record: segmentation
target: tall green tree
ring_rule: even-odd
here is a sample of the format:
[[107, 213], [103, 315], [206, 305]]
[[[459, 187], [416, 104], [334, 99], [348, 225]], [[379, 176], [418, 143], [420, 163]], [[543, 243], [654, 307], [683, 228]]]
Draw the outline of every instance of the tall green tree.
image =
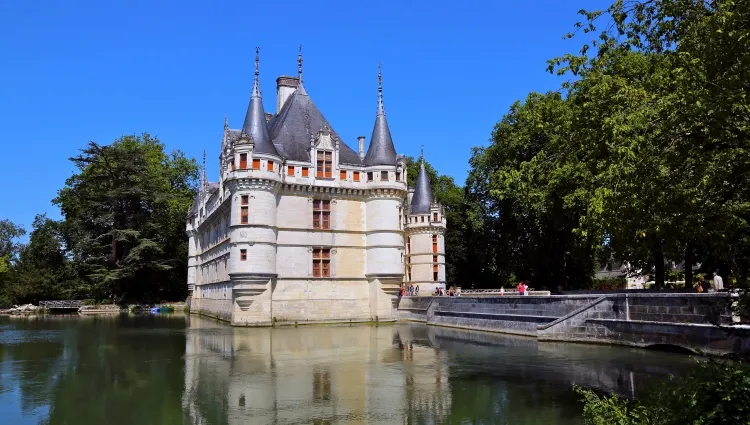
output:
[[11, 296], [18, 302], [35, 304], [42, 300], [67, 299], [74, 299], [87, 296], [88, 289], [79, 279], [75, 265], [70, 261], [65, 250], [64, 239], [61, 231], [62, 223], [50, 219], [44, 215], [37, 215], [33, 223], [29, 241], [22, 249], [15, 267], [15, 278], [8, 287]]
[[0, 274], [8, 272], [10, 269], [11, 264], [17, 257], [21, 249], [22, 245], [18, 239], [22, 237], [26, 233], [22, 226], [16, 224], [7, 219], [0, 220]]
[[657, 286], [664, 283], [664, 259], [685, 260], [688, 284], [693, 263], [703, 254], [702, 262], [712, 266], [726, 264], [743, 282], [747, 280], [748, 185], [747, 181], [749, 112], [747, 68], [750, 61], [750, 34], [747, 23], [750, 14], [747, 2], [729, 0], [711, 1], [670, 0], [628, 1], [618, 0], [605, 11], [582, 12], [586, 20], [576, 25], [582, 32], [596, 36], [577, 53], [550, 60], [550, 70], [575, 78], [564, 85], [569, 101], [575, 105], [578, 122], [573, 131], [578, 144], [569, 146], [581, 152], [581, 160], [591, 165], [597, 184], [585, 222], [591, 229], [609, 235], [615, 255], [646, 271], [653, 267]]
[[511, 285], [517, 280], [529, 281], [533, 287], [556, 289], [560, 287], [574, 288], [587, 285], [594, 271], [593, 252], [600, 240], [593, 234], [580, 231], [580, 222], [590, 199], [591, 176], [586, 167], [571, 150], [574, 111], [570, 104], [557, 93], [541, 94], [531, 93], [524, 103], [517, 102], [495, 127], [489, 147], [475, 150], [471, 160], [472, 169], [467, 182], [470, 199], [478, 205], [485, 231], [489, 233], [495, 250], [493, 259], [498, 280]]
[[184, 231], [184, 217], [190, 206], [197, 186], [198, 168], [194, 160], [187, 159], [180, 150], [167, 154], [161, 141], [146, 134], [140, 136], [123, 136], [107, 146], [92, 142], [77, 156], [70, 159], [79, 171], [68, 179], [53, 202], [60, 207], [64, 217], [63, 231], [68, 248], [81, 273], [90, 287], [91, 295], [96, 298], [113, 298], [118, 301], [175, 299], [185, 295], [187, 240]]

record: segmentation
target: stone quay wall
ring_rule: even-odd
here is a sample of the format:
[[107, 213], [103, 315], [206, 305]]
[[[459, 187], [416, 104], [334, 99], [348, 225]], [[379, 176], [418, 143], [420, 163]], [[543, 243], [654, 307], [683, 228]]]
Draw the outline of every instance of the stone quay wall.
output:
[[647, 294], [614, 293], [610, 294], [566, 295], [543, 297], [506, 296], [494, 297], [401, 297], [398, 310], [399, 319], [423, 322], [434, 325], [533, 336], [545, 341], [600, 343], [645, 347], [678, 347], [695, 353], [715, 355], [734, 354], [750, 355], [750, 329], [729, 326], [732, 322], [728, 294], [666, 293]]

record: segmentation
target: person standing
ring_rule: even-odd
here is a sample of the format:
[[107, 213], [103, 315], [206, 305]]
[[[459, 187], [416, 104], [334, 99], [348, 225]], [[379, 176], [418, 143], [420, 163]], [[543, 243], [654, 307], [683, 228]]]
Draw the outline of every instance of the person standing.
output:
[[715, 291], [720, 291], [724, 289], [723, 284], [723, 279], [718, 274], [718, 270], [715, 270], [713, 274], [713, 282]]

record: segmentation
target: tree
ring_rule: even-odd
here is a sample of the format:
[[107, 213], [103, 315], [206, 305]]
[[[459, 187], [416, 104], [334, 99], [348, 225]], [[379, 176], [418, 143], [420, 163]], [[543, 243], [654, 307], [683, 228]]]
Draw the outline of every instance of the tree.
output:
[[[597, 37], [583, 46], [578, 54], [568, 54], [550, 61], [550, 71], [573, 76], [576, 80], [563, 84], [570, 102], [576, 105], [579, 122], [574, 129], [582, 159], [594, 167], [597, 185], [586, 219], [591, 228], [611, 236], [614, 254], [641, 268], [650, 269], [653, 265], [657, 286], [664, 283], [664, 259], [685, 260], [688, 285], [696, 255], [710, 253], [702, 259], [714, 264], [726, 264], [746, 283], [748, 272], [748, 181], [746, 174], [750, 160], [748, 137], [750, 122], [747, 69], [750, 62], [750, 31], [746, 23], [750, 14], [747, 3], [732, 0], [702, 1], [666, 0], [632, 1], [617, 0], [606, 11], [582, 12], [586, 20], [575, 25], [586, 34], [593, 33]], [[597, 23], [606, 18], [602, 31], [597, 30]]]
[[37, 303], [42, 300], [65, 299], [74, 299], [87, 294], [88, 288], [79, 280], [75, 266], [67, 257], [61, 232], [62, 223], [50, 219], [44, 215], [37, 215], [33, 223], [29, 242], [21, 251], [15, 268], [16, 274], [15, 282], [9, 286], [10, 294], [17, 302], [28, 303]]
[[77, 156], [71, 159], [79, 171], [68, 179], [53, 202], [60, 207], [65, 219], [62, 228], [66, 245], [90, 289], [92, 297], [121, 300], [158, 301], [162, 299], [174, 299], [185, 295], [187, 240], [184, 230], [184, 217], [190, 206], [197, 187], [198, 167], [194, 160], [188, 160], [180, 150], [167, 155], [161, 142], [147, 134], [140, 136], [124, 136], [105, 146], [92, 142]]
[[16, 260], [22, 246], [22, 244], [17, 240], [26, 233], [22, 226], [17, 225], [7, 219], [0, 220], [0, 275], [9, 271], [12, 262]]
[[594, 270], [593, 255], [594, 249], [600, 241], [596, 235], [581, 230], [581, 220], [588, 206], [592, 177], [584, 162], [580, 161], [578, 150], [571, 150], [574, 110], [569, 102], [557, 93], [540, 94], [531, 93], [524, 103], [517, 102], [495, 127], [489, 147], [475, 150], [471, 160], [472, 169], [467, 180], [467, 189], [494, 248], [493, 260], [498, 279], [506, 284], [514, 284], [517, 279], [528, 281], [535, 287], [556, 289], [560, 286], [569, 288], [586, 287]]

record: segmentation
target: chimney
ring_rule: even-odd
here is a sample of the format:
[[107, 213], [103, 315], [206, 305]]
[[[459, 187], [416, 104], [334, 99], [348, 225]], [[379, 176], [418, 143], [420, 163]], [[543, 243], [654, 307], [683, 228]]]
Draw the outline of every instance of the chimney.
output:
[[358, 147], [359, 157], [362, 161], [363, 160], [365, 156], [364, 146], [365, 136], [359, 136], [358, 139]]
[[265, 115], [265, 120], [267, 124], [272, 118], [274, 116], [270, 113], [266, 112]]
[[296, 89], [298, 84], [298, 77], [281, 76], [276, 79], [277, 85], [277, 104], [276, 113], [278, 114], [281, 109], [286, 101]]

